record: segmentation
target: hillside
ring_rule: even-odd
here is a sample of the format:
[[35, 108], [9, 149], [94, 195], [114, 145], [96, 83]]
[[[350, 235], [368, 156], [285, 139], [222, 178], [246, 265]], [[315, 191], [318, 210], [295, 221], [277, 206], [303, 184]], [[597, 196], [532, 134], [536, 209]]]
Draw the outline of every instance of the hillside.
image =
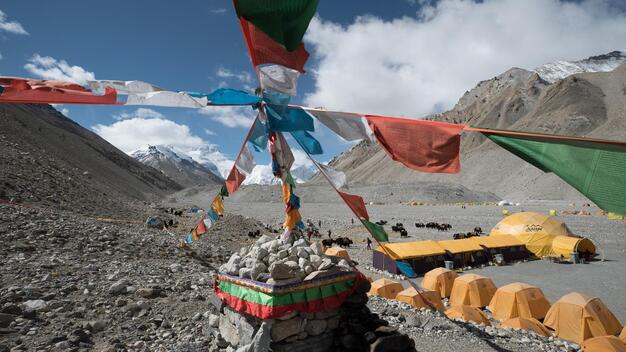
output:
[[12, 199], [29, 204], [49, 205], [62, 209], [70, 209], [81, 212], [103, 214], [101, 213], [124, 211], [126, 202], [149, 201], [181, 189], [181, 186], [153, 168], [143, 165], [125, 154], [94, 133], [82, 127], [48, 105], [22, 104], [0, 104], [0, 181], [0, 199], [7, 200]]
[[[430, 116], [426, 119], [466, 124], [475, 126], [626, 140], [626, 63], [611, 72], [590, 72], [574, 74], [551, 84], [535, 72], [514, 68], [492, 79], [480, 82], [476, 87], [466, 93], [450, 111]], [[331, 162], [332, 166], [347, 173], [349, 181], [369, 184], [440, 182], [460, 184], [476, 192], [492, 192], [501, 198], [518, 200], [533, 199], [584, 199], [582, 195], [552, 174], [547, 175], [492, 143], [477, 133], [464, 133], [462, 140], [462, 172], [456, 175], [428, 174], [415, 172], [391, 160], [375, 142], [364, 141], [338, 156]], [[314, 183], [322, 181], [316, 176]]]

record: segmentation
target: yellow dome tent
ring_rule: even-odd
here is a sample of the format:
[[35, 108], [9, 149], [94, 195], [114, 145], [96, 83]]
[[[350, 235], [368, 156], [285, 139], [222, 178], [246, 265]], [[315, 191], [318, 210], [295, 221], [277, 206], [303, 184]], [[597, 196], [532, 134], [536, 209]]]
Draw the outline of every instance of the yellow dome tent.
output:
[[541, 336], [549, 337], [551, 334], [548, 329], [536, 319], [530, 318], [517, 317], [506, 320], [499, 325], [498, 328], [509, 328], [519, 330], [525, 330], [532, 331]]
[[395, 299], [398, 293], [403, 290], [403, 286], [399, 283], [395, 281], [384, 278], [381, 278], [371, 283], [371, 288], [369, 294], [389, 299]]
[[338, 256], [343, 258], [347, 260], [351, 260], [351, 259], [348, 253], [345, 249], [338, 247], [331, 247], [327, 249], [326, 248], [325, 254], [329, 256]]
[[618, 338], [614, 336], [599, 336], [585, 340], [582, 344], [582, 352], [626, 352], [626, 344]]
[[[416, 308], [423, 308], [430, 309], [432, 304], [436, 309], [443, 311], [443, 304], [440, 296], [438, 292], [430, 290], [424, 290], [418, 294], [415, 288], [411, 287], [398, 293], [396, 297], [396, 300], [406, 303]], [[428, 302], [424, 301], [428, 299]]]
[[487, 306], [490, 302], [493, 296], [496, 291], [496, 287], [491, 279], [475, 274], [466, 274], [456, 278], [454, 282], [449, 301], [451, 306], [455, 306], [468, 305], [473, 307], [480, 308]]
[[459, 319], [465, 321], [469, 321], [474, 322], [478, 324], [483, 324], [487, 326], [492, 326], [489, 320], [487, 317], [480, 309], [473, 307], [465, 305], [459, 306], [454, 306], [450, 308], [445, 311], [446, 316], [450, 319]]
[[590, 240], [586, 238], [574, 237], [560, 236], [556, 236], [552, 243], [552, 250], [555, 256], [562, 256], [567, 259], [571, 259], [571, 253], [576, 252], [583, 254], [587, 252], [592, 256], [596, 254], [596, 248], [594, 244]]
[[498, 288], [491, 300], [488, 308], [492, 313], [494, 318], [500, 320], [505, 320], [518, 317], [539, 319], [543, 319], [550, 307], [550, 304], [540, 289], [536, 287], [523, 283], [516, 282], [506, 285], [502, 287]]
[[425, 274], [422, 280], [421, 285], [423, 288], [439, 292], [442, 298], [446, 297], [450, 297], [454, 281], [458, 277], [457, 273], [451, 270], [444, 268], [436, 268], [431, 270]]
[[589, 296], [579, 293], [573, 292], [562, 297], [552, 305], [544, 320], [544, 325], [554, 330], [557, 336], [563, 339], [575, 342], [579, 344], [588, 338], [609, 335], [616, 335], [620, 333], [622, 326], [618, 320], [599, 298]]

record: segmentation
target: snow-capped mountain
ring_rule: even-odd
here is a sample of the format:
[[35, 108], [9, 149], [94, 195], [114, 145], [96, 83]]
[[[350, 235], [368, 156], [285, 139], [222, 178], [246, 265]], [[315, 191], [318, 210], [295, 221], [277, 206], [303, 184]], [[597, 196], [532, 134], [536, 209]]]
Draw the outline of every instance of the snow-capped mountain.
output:
[[575, 61], [563, 61], [561, 60], [545, 64], [533, 70], [542, 78], [550, 83], [552, 83], [576, 73], [591, 72], [608, 72], [612, 71], [623, 63], [626, 59], [626, 51], [614, 51], [607, 54], [590, 57], [586, 59]]
[[190, 156], [172, 146], [158, 145], [156, 146], [151, 146], [134, 152], [130, 155], [135, 159], [160, 171], [173, 180], [184, 186], [207, 185], [221, 184], [223, 180], [219, 173], [214, 172], [197, 162]]
[[218, 145], [206, 144], [187, 151], [186, 154], [190, 156], [194, 160], [209, 170], [225, 179], [228, 175], [234, 163], [234, 161], [230, 159], [220, 151]]
[[[271, 165], [256, 165], [251, 174], [246, 177], [243, 184], [246, 185], [252, 184], [269, 185], [275, 185], [280, 184], [280, 180], [273, 175]], [[308, 181], [316, 172], [315, 166], [311, 165], [302, 165], [291, 170], [291, 173], [294, 179], [298, 183], [303, 183]]]

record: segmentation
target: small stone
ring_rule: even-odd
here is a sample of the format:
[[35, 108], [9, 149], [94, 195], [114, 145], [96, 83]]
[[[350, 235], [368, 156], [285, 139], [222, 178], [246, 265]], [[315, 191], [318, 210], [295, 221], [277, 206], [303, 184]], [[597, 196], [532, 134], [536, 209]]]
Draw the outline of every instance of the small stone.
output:
[[291, 268], [287, 265], [283, 263], [275, 262], [277, 263], [272, 264], [269, 269], [271, 278], [275, 280], [289, 279], [294, 277], [295, 276]]
[[209, 317], [209, 326], [216, 328], [219, 326], [219, 316], [214, 314], [211, 314]]
[[97, 321], [93, 321], [89, 322], [89, 326], [91, 331], [94, 332], [98, 332], [106, 330], [106, 329], [108, 325], [107, 321], [103, 320], [95, 320]]
[[127, 292], [126, 288], [130, 285], [128, 280], [124, 279], [121, 279], [114, 283], [110, 286], [108, 292], [113, 295], [126, 293]]
[[315, 319], [317, 320], [312, 320], [308, 321], [305, 330], [308, 334], [312, 336], [316, 336], [321, 334], [326, 330], [327, 326], [327, 321], [322, 319]]
[[301, 331], [303, 323], [303, 319], [297, 316], [293, 318], [288, 320], [277, 320], [272, 327], [271, 335], [274, 342], [282, 341], [291, 336], [298, 335]]
[[140, 288], [135, 291], [135, 294], [141, 297], [146, 298], [152, 298], [158, 296], [159, 291], [153, 288]]
[[26, 310], [30, 310], [38, 312], [45, 312], [49, 310], [48, 304], [43, 300], [39, 299], [37, 300], [29, 300], [23, 303], [24, 309]]

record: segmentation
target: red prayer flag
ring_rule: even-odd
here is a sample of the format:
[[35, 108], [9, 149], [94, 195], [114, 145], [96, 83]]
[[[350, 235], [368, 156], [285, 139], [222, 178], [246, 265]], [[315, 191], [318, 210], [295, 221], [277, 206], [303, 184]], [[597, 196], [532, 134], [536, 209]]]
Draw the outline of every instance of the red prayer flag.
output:
[[369, 220], [369, 216], [367, 212], [365, 204], [362, 197], [354, 195], [339, 191], [337, 191], [346, 204], [347, 204], [356, 216], [360, 219], [364, 219]]
[[0, 85], [3, 88], [0, 93], [0, 102], [21, 103], [37, 103], [41, 104], [45, 103], [62, 104], [105, 104], [112, 105], [117, 103], [117, 93], [115, 89], [107, 87], [104, 95], [94, 95], [91, 90], [77, 84], [68, 82], [49, 80], [39, 80], [9, 77], [0, 77]]
[[198, 235], [202, 235], [206, 233], [207, 231], [206, 227], [204, 223], [204, 219], [203, 217], [197, 225], [195, 230]]
[[245, 179], [245, 175], [240, 172], [236, 166], [233, 166], [230, 173], [227, 178], [226, 181], [226, 186], [229, 193], [232, 194], [237, 191], [237, 190], [241, 184], [242, 184]]
[[290, 52], [252, 24], [243, 18], [240, 18], [240, 24], [252, 62], [255, 67], [262, 64], [277, 64], [288, 67], [303, 73], [305, 72], [304, 66], [310, 54], [305, 50], [303, 42], [299, 46], [295, 51]]
[[366, 115], [369, 125], [378, 141], [392, 159], [400, 162], [410, 168], [418, 171], [434, 173], [458, 173], [460, 169], [460, 134], [465, 125], [453, 124], [415, 119], [396, 118]]

